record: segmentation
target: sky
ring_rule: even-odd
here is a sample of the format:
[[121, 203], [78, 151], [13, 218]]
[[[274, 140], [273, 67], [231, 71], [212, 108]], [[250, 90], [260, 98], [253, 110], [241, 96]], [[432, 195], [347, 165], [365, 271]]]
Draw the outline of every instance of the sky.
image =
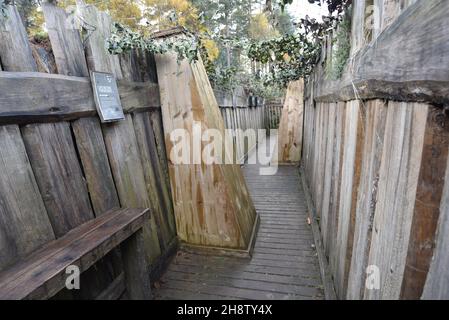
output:
[[288, 6], [288, 10], [293, 16], [297, 20], [303, 18], [307, 15], [310, 17], [320, 20], [322, 16], [328, 14], [327, 6], [323, 4], [321, 7], [316, 4], [311, 4], [306, 0], [293, 0], [292, 4]]

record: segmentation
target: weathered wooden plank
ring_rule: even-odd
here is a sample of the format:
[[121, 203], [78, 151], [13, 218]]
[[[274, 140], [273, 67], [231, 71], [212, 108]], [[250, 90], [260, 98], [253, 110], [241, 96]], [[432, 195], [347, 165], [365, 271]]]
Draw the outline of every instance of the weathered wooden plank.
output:
[[105, 45], [106, 41], [111, 35], [112, 23], [112, 18], [105, 12], [99, 11], [94, 5], [86, 5], [83, 0], [77, 0], [77, 7], [80, 18], [85, 24], [89, 25], [89, 36], [86, 42], [86, 58], [90, 70], [112, 73], [117, 79], [123, 79], [123, 74], [121, 69], [119, 57], [108, 53]]
[[19, 258], [24, 256], [43, 244], [48, 241], [54, 239], [54, 234], [30, 164], [18, 126], [13, 125], [11, 126], [0, 126], [0, 238], [0, 270], [13, 263]]
[[[117, 246], [142, 227], [144, 219], [148, 219], [149, 211], [140, 209], [136, 210], [125, 210], [112, 212], [113, 218], [107, 220], [102, 224], [93, 225], [94, 229], [89, 229], [79, 237], [64, 245], [60, 245], [68, 241], [63, 237], [50, 244], [55, 248], [42, 254], [47, 258], [42, 263], [36, 264], [33, 260], [29, 260], [24, 270], [16, 268], [7, 272], [16, 271], [18, 276], [3, 282], [0, 287], [0, 297], [3, 299], [47, 299], [51, 297], [65, 286], [66, 278], [66, 268], [70, 265], [75, 265], [79, 267], [81, 272], [86, 270], [101, 257]], [[70, 233], [66, 236], [71, 238]], [[85, 229], [84, 225], [79, 227]]]
[[94, 217], [89, 199], [86, 185], [78, 160], [69, 124], [65, 122], [50, 124], [39, 124], [27, 125], [22, 128], [23, 137], [29, 158], [45, 203], [49, 217], [56, 235], [58, 237], [63, 235], [71, 229], [81, 224]]
[[336, 243], [336, 270], [335, 278], [337, 295], [340, 299], [346, 297], [347, 284], [351, 260], [355, 221], [356, 208], [358, 188], [360, 177], [362, 158], [362, 154], [364, 135], [364, 107], [359, 100], [348, 102], [346, 108], [345, 130], [341, 177], [339, 212], [338, 225]]
[[89, 117], [78, 120], [72, 123], [73, 131], [76, 139], [76, 143], [83, 167], [94, 211], [97, 216], [114, 208], [120, 207], [120, 203], [114, 183], [104, 142], [100, 124], [98, 119]]
[[281, 163], [297, 163], [301, 160], [302, 144], [303, 120], [303, 101], [304, 81], [302, 79], [290, 83], [287, 91], [279, 127], [278, 146], [279, 155], [277, 160]]
[[130, 237], [123, 242], [120, 246], [123, 260], [125, 280], [127, 291], [127, 297], [132, 300], [151, 300], [151, 291], [149, 275], [147, 268], [147, 264], [145, 252], [143, 231], [140, 229]]
[[445, 176], [445, 185], [440, 206], [440, 215], [438, 223], [437, 233], [435, 237], [434, 250], [433, 256], [423, 292], [422, 299], [449, 299], [449, 270], [447, 266], [449, 265], [449, 157], [448, 159]]
[[[90, 80], [87, 78], [29, 72], [0, 72], [0, 123], [20, 123], [72, 119], [89, 116], [95, 116], [97, 113], [94, 101]], [[118, 85], [124, 113], [146, 111], [160, 107], [158, 86], [152, 83], [136, 83], [125, 81], [119, 81]]]
[[69, 15], [65, 10], [45, 1], [42, 5], [42, 9], [45, 19], [46, 26], [51, 43], [59, 75], [60, 74], [71, 76], [88, 77], [89, 73], [85, 59], [83, 46], [79, 32], [75, 27], [69, 24]]
[[414, 210], [407, 255], [401, 292], [401, 299], [418, 299], [421, 297], [432, 257], [434, 247], [430, 244], [434, 243], [435, 237], [435, 233], [440, 213], [440, 207], [445, 180], [444, 180], [448, 155], [449, 136], [448, 125], [448, 117], [439, 108], [433, 107], [429, 107], [423, 149]]
[[7, 17], [0, 15], [0, 56], [2, 65], [4, 70], [13, 71], [37, 71], [37, 66], [32, 54], [32, 52], [28, 42], [27, 34], [16, 6], [8, 5], [6, 7], [6, 13]]
[[321, 226], [321, 232], [323, 240], [323, 244], [324, 248], [329, 248], [329, 241], [332, 241], [328, 233], [330, 229], [330, 225], [333, 221], [330, 215], [331, 196], [332, 172], [332, 168], [334, 157], [335, 156], [333, 152], [334, 145], [335, 131], [335, 120], [336, 118], [335, 113], [337, 109], [335, 104], [330, 104], [328, 107], [328, 124], [327, 122], [328, 130], [326, 140], [326, 145], [325, 156], [326, 154], [324, 173], [323, 194], [321, 208], [321, 218], [320, 222]]
[[390, 102], [388, 108], [382, 157], [379, 177], [377, 203], [375, 212], [368, 265], [378, 266], [380, 274], [380, 290], [365, 288], [364, 299], [399, 299], [404, 272], [413, 214], [415, 206], [416, 194], [422, 155], [428, 109], [428, 105]]
[[163, 250], [169, 245], [176, 233], [176, 230], [173, 211], [169, 211], [169, 208], [164, 200], [162, 188], [162, 181], [165, 177], [162, 173], [157, 152], [157, 147], [155, 142], [153, 129], [151, 125], [149, 113], [140, 113], [133, 116], [133, 120], [136, 137], [142, 163], [147, 190], [154, 213], [156, 224], [159, 228], [159, 241]]
[[362, 299], [365, 286], [366, 271], [371, 238], [372, 227], [372, 223], [376, 206], [380, 164], [381, 162], [387, 107], [385, 102], [378, 100], [375, 100], [366, 102], [366, 119], [363, 125], [365, 126], [365, 140], [363, 148], [363, 156], [360, 181], [357, 200], [356, 217], [354, 236], [354, 248], [352, 254], [351, 265], [349, 274], [348, 287], [346, 298], [351, 300]]
[[[409, 6], [393, 23], [380, 34], [373, 44], [360, 51], [351, 62], [351, 67], [347, 69], [341, 80], [335, 81], [326, 80], [324, 76], [324, 68], [320, 69], [319, 81], [315, 84], [316, 90], [316, 100], [331, 102], [358, 99], [386, 99], [400, 101], [407, 101], [430, 102], [440, 104], [447, 104], [449, 95], [448, 89], [449, 75], [449, 58], [447, 54], [449, 47], [448, 35], [445, 31], [449, 26], [447, 15], [449, 11], [449, 3], [444, 0], [436, 0], [434, 1], [417, 1]], [[400, 59], [391, 59], [399, 52], [403, 53]]]
[[[103, 127], [105, 142], [109, 160], [112, 170], [121, 205], [128, 208], [150, 208], [151, 204], [148, 194], [144, 176], [144, 172], [138, 149], [138, 146], [131, 116], [127, 115], [125, 120], [116, 123], [106, 124]], [[144, 227], [144, 231], [145, 241], [147, 248], [148, 261], [152, 264], [161, 253], [156, 226], [153, 217]]]

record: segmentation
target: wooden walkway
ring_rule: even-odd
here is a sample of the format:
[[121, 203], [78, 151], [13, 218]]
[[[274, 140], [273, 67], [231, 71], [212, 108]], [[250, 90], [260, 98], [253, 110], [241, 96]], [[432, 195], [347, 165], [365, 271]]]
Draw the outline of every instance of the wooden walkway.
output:
[[287, 166], [279, 167], [277, 174], [273, 176], [260, 176], [258, 165], [246, 165], [243, 169], [248, 186], [261, 221], [252, 259], [210, 256], [180, 251], [171, 263], [167, 271], [156, 285], [155, 294], [156, 299], [320, 299], [324, 299], [324, 295], [317, 255], [315, 250], [312, 231], [307, 222], [307, 206], [297, 167]]

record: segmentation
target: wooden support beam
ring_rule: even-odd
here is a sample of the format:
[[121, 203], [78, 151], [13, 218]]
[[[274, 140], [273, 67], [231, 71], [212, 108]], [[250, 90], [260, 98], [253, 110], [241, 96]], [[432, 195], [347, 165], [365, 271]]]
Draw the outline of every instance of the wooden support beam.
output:
[[[68, 120], [97, 115], [91, 84], [88, 78], [30, 72], [0, 72], [0, 89], [2, 93], [0, 97], [0, 123], [29, 123]], [[125, 113], [147, 111], [156, 108], [160, 108], [159, 93], [158, 85], [150, 82], [141, 83], [125, 81], [119, 81], [119, 92]]]
[[372, 45], [368, 46], [357, 53], [349, 62], [342, 79], [335, 81], [328, 80], [323, 67], [318, 68], [317, 79], [314, 92], [315, 100], [325, 102], [347, 101], [355, 99], [385, 99], [401, 101], [429, 102], [439, 104], [449, 104], [449, 98], [449, 45], [449, 35], [446, 31], [449, 27], [449, 2], [445, 0], [436, 0], [432, 1], [417, 1], [409, 6], [393, 23], [382, 32]]

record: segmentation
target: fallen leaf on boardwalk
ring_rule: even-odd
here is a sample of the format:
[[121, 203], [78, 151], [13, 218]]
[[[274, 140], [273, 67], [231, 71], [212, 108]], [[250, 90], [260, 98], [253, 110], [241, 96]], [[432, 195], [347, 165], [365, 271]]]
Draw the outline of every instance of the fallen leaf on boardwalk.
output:
[[307, 219], [308, 226], [309, 225], [311, 225], [311, 220], [309, 216]]
[[161, 286], [159, 282], [154, 282], [154, 288], [159, 289], [160, 289]]

